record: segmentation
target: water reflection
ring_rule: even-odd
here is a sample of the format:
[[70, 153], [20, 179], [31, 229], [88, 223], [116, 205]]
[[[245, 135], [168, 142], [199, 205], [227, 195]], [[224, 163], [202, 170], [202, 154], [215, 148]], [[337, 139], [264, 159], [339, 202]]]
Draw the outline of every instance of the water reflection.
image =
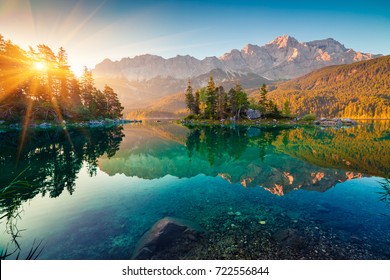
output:
[[[108, 128], [82, 129], [73, 129], [66, 133], [63, 129], [43, 130], [33, 130], [28, 133], [23, 149], [20, 151], [18, 146], [19, 132], [15, 130], [0, 134], [0, 214], [1, 218], [6, 220], [8, 232], [12, 237], [18, 248], [17, 238], [20, 234], [20, 230], [17, 226], [17, 220], [20, 216], [20, 206], [23, 202], [33, 198], [38, 194], [54, 198], [60, 196], [65, 189], [71, 194], [75, 191], [75, 181], [82, 166], [86, 164], [90, 176], [96, 174], [98, 158], [104, 154], [109, 158], [115, 155], [124, 136], [122, 127], [112, 127]], [[68, 134], [71, 140], [69, 141]]]
[[[268, 251], [270, 258], [299, 258], [313, 251], [311, 245], [316, 246], [321, 238], [316, 232], [320, 229], [327, 237], [326, 251], [336, 242], [345, 248], [344, 253], [348, 251], [350, 242], [365, 243], [356, 240], [370, 240], [371, 244], [379, 243], [375, 236], [384, 232], [384, 226], [376, 204], [381, 197], [375, 190], [367, 190], [373, 181], [381, 178], [350, 181], [345, 184], [354, 187], [357, 201], [348, 188], [332, 188], [338, 183], [351, 179], [372, 176], [388, 177], [390, 169], [390, 142], [389, 123], [368, 124], [342, 129], [310, 127], [269, 127], [219, 126], [185, 127], [172, 123], [153, 123], [120, 127], [70, 130], [71, 143], [62, 130], [32, 131], [27, 135], [26, 144], [18, 157], [18, 132], [0, 133], [1, 194], [0, 198], [1, 216], [8, 221], [7, 230], [16, 243], [19, 236], [18, 228], [13, 222], [18, 217], [21, 205], [40, 194], [56, 199], [56, 209], [72, 209], [72, 214], [61, 214], [57, 226], [52, 222], [59, 219], [57, 214], [46, 213], [36, 219], [43, 222], [38, 229], [30, 222], [28, 230], [36, 230], [32, 238], [45, 239], [50, 246], [44, 253], [44, 258], [126, 258], [142, 234], [157, 220], [168, 214], [194, 220], [206, 228], [209, 235], [208, 243], [202, 244], [199, 250], [204, 255], [194, 255], [194, 258], [220, 258], [226, 253], [226, 258], [235, 258], [235, 254], [228, 254], [223, 250], [229, 242], [237, 243], [245, 234], [247, 242], [261, 251], [265, 246], [248, 242], [261, 239], [273, 248], [271, 237], [278, 233], [285, 234], [305, 232], [306, 251], [295, 255], [283, 248], [278, 255], [273, 255], [274, 249]], [[260, 258], [258, 254], [243, 245], [242, 258]], [[317, 256], [324, 258], [344, 258], [335, 251]], [[91, 179], [80, 174], [81, 168], [86, 168]], [[364, 251], [360, 251], [351, 257], [364, 258]], [[75, 192], [71, 200], [61, 200], [67, 195]], [[56, 234], [52, 236], [45, 231], [50, 227]], [[316, 192], [295, 192], [300, 189], [312, 190]], [[351, 239], [350, 234], [360, 231], [358, 235]], [[77, 192], [85, 196], [77, 198]], [[337, 229], [342, 233], [333, 235]], [[93, 184], [93, 190], [86, 188]], [[51, 222], [44, 226], [46, 219]], [[97, 180], [102, 181], [98, 188]]]
[[74, 193], [75, 182], [76, 176], [84, 162], [87, 164], [89, 174], [93, 176], [96, 172], [98, 158], [104, 154], [109, 158], [115, 155], [124, 136], [122, 127], [109, 127], [111, 128], [91, 129], [82, 129], [68, 131], [72, 141], [70, 143], [63, 130], [47, 130], [43, 131], [35, 130], [29, 133], [26, 140], [26, 144], [17, 158], [18, 148], [17, 144], [19, 136], [19, 132], [10, 132], [0, 134], [0, 168], [3, 172], [0, 178], [0, 186], [8, 186], [16, 177], [21, 181], [25, 181], [34, 186], [33, 190], [30, 189], [29, 193], [19, 194], [22, 196], [26, 195], [25, 199], [31, 198], [37, 193], [41, 192], [44, 195], [48, 194], [52, 197], [58, 197], [66, 188], [69, 193]]
[[249, 127], [238, 126], [232, 127], [210, 126], [186, 128], [176, 124], [136, 126], [127, 127], [125, 139], [122, 127], [70, 130], [69, 134], [72, 141], [70, 142], [62, 130], [31, 131], [27, 136], [26, 145], [17, 158], [19, 132], [0, 133], [0, 168], [2, 172], [0, 183], [3, 189], [15, 180], [28, 183], [30, 187], [19, 188], [12, 196], [2, 196], [0, 201], [3, 214], [13, 204], [32, 198], [39, 193], [57, 198], [65, 189], [71, 194], [75, 189], [75, 180], [81, 167], [86, 164], [90, 177], [94, 175], [98, 166], [103, 171], [111, 175], [118, 173], [148, 179], [162, 178], [167, 174], [178, 177], [193, 177], [199, 174], [222, 177], [232, 183], [241, 183], [244, 187], [261, 186], [274, 193], [280, 195], [299, 188], [322, 191], [332, 187], [335, 183], [366, 175], [386, 177], [390, 170], [390, 132], [388, 122], [373, 125], [368, 124], [346, 129], [308, 127], [304, 128], [258, 127]]
[[[148, 127], [141, 127], [134, 131], [127, 131], [124, 147], [119, 150], [116, 156], [109, 160], [103, 158], [99, 163], [100, 169], [111, 175], [119, 173], [146, 179], [161, 178], [168, 174], [178, 177], [193, 177], [199, 174], [203, 174], [214, 177], [219, 176], [233, 183], [239, 183], [246, 187], [261, 186], [275, 194], [282, 195], [295, 189], [302, 189], [324, 191], [340, 182], [365, 176], [377, 176], [386, 177], [390, 169], [390, 151], [389, 124], [382, 125], [362, 125], [358, 127], [341, 129], [310, 127], [287, 128], [277, 127], [209, 126], [182, 128], [182, 134], [188, 133], [185, 139], [177, 138], [177, 128], [173, 129], [176, 125], [155, 126], [152, 134]], [[165, 142], [157, 141], [163, 133]]]

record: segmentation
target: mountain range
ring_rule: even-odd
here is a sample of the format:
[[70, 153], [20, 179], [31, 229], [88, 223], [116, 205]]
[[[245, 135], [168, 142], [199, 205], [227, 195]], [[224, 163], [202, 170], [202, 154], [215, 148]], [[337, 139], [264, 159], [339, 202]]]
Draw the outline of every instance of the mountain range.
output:
[[95, 66], [93, 73], [98, 87], [108, 83], [118, 92], [120, 99], [127, 110], [132, 109], [149, 107], [159, 99], [184, 91], [190, 78], [194, 88], [205, 86], [211, 73], [217, 83], [228, 87], [238, 81], [246, 88], [252, 88], [257, 87], [264, 83], [269, 84], [276, 80], [292, 79], [326, 66], [344, 64], [372, 59], [378, 55], [355, 51], [347, 48], [342, 44], [331, 38], [306, 42], [300, 42], [288, 35], [283, 35], [262, 46], [248, 44], [240, 50], [234, 49], [218, 57], [207, 57], [201, 60], [188, 55], [175, 57], [166, 59], [162, 57], [148, 54], [137, 56], [133, 58], [123, 58], [118, 61], [104, 60]]

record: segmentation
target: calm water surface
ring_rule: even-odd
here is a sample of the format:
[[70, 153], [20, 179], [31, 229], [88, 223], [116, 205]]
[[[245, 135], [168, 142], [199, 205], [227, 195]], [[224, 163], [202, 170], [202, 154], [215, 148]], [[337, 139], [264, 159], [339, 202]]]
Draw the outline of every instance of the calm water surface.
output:
[[390, 122], [363, 123], [353, 128], [285, 127], [185, 127], [172, 123], [128, 124], [123, 127], [85, 129], [33, 131], [29, 132], [21, 144], [20, 131], [0, 132], [0, 171], [1, 247], [11, 252], [19, 246], [22, 258], [40, 241], [44, 246], [39, 259], [130, 259], [140, 238], [154, 223], [167, 216], [189, 220], [201, 226], [205, 232], [202, 238], [188, 244], [176, 244], [160, 254], [158, 258], [185, 259], [390, 259], [390, 184], [383, 178], [390, 178]]

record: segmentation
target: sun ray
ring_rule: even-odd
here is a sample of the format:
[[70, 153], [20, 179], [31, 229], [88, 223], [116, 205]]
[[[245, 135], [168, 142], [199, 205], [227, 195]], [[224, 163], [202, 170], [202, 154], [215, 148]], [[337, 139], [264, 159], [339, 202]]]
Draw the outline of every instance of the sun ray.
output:
[[21, 86], [32, 76], [27, 73], [18, 73], [18, 74], [7, 77], [3, 79], [3, 83], [7, 86], [2, 90], [4, 91], [2, 95], [1, 97], [0, 95], [0, 102], [7, 98], [7, 97], [13, 93]]
[[[58, 64], [57, 58], [50, 48], [44, 45], [39, 45], [37, 53], [31, 47], [29, 52], [24, 52], [13, 45], [9, 43], [8, 49], [4, 49], [0, 57], [2, 63], [7, 66], [1, 71], [0, 90], [0, 100], [3, 112], [7, 110], [7, 114], [13, 114], [12, 111], [17, 110], [19, 99], [23, 103], [22, 128], [18, 145], [17, 160], [19, 160], [25, 145], [26, 139], [31, 122], [40, 119], [50, 120], [54, 119], [58, 124], [63, 125], [65, 124], [60, 102], [62, 102], [62, 96], [60, 92], [58, 81], [59, 77], [72, 74], [67, 66]], [[66, 137], [73, 149], [74, 147], [73, 142], [65, 126], [63, 126]], [[8, 102], [10, 96], [16, 103]]]
[[17, 163], [19, 162], [20, 156], [24, 146], [26, 136], [29, 125], [29, 121], [33, 107], [33, 100], [30, 99], [26, 110], [26, 115], [25, 113], [24, 120], [21, 135], [20, 140], [18, 146]]
[[[79, 34], [80, 30], [87, 24], [104, 5], [107, 1], [105, 1], [107, 0], [103, 1], [88, 15], [75, 27], [74, 27], [72, 31], [67, 34], [62, 41], [65, 44], [72, 40], [72, 38], [78, 34]], [[70, 13], [64, 26], [68, 26], [67, 25], [75, 22], [74, 18], [77, 16], [73, 16], [79, 9], [79, 5], [76, 5], [73, 9], [71, 13]]]

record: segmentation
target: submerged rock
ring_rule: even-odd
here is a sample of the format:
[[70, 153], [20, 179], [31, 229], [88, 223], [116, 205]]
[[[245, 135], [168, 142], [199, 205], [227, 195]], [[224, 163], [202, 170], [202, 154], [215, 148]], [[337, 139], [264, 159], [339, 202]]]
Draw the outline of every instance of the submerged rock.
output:
[[292, 220], [298, 220], [300, 218], [301, 214], [300, 212], [294, 211], [289, 210], [289, 211], [286, 212], [286, 215]]
[[288, 228], [287, 229], [283, 229], [278, 231], [273, 235], [273, 239], [279, 244], [279, 246], [285, 247], [286, 246], [290, 247], [294, 249], [301, 249], [304, 247], [305, 243], [303, 237], [299, 235], [299, 233], [296, 229]]
[[257, 137], [261, 135], [261, 131], [260, 128], [254, 127], [250, 127], [249, 129], [248, 127], [247, 133], [248, 137]]
[[164, 251], [168, 251], [179, 243], [192, 242], [196, 242], [201, 237], [204, 230], [198, 225], [190, 221], [169, 217], [165, 217], [154, 224], [149, 231], [147, 231], [138, 243], [131, 259], [147, 259], [162, 258]]

